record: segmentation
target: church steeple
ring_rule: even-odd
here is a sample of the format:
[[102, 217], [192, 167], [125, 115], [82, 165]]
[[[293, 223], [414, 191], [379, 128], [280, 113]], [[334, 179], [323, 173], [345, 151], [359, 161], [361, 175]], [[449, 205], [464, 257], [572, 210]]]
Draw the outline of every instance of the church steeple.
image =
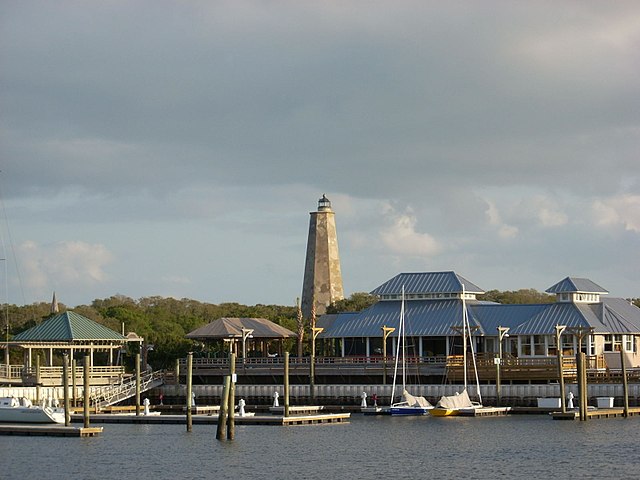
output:
[[56, 314], [59, 313], [59, 308], [58, 303], [56, 297], [55, 291], [54, 290], [52, 300], [50, 313], [52, 314]]
[[306, 257], [301, 306], [302, 312], [305, 318], [311, 318], [313, 306], [317, 315], [325, 314], [327, 305], [344, 298], [335, 219], [335, 214], [332, 209], [330, 200], [323, 194], [318, 203], [318, 212], [310, 212], [310, 219]]

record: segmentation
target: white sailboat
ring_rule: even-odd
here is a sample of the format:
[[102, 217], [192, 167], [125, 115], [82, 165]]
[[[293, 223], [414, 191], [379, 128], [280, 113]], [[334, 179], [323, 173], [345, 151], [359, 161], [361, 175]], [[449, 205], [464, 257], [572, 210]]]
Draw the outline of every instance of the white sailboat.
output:
[[[431, 415], [438, 416], [451, 416], [474, 415], [475, 410], [482, 407], [482, 401], [473, 343], [466, 305], [464, 283], [462, 286], [462, 299], [463, 323], [462, 328], [463, 350], [463, 367], [464, 387], [462, 391], [449, 396], [442, 396], [436, 405], [430, 412]], [[469, 336], [469, 340], [474, 369], [479, 402], [472, 402], [468, 395], [467, 386], [467, 335]]]
[[[405, 318], [405, 304], [404, 285], [402, 288], [402, 298], [398, 336], [398, 343], [394, 371], [393, 384], [391, 398], [391, 405], [388, 412], [392, 415], [425, 415], [434, 407], [424, 397], [411, 395], [406, 389], [406, 359], [405, 355], [406, 347]], [[402, 359], [402, 401], [394, 403], [399, 362], [400, 355]]]

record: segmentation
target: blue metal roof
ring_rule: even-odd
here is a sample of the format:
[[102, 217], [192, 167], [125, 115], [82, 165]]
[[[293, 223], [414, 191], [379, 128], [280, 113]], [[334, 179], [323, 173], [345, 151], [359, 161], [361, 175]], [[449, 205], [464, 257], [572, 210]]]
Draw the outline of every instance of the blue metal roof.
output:
[[515, 335], [546, 335], [554, 333], [556, 325], [563, 325], [567, 327], [589, 327], [590, 325], [575, 304], [571, 303], [554, 303], [543, 305], [546, 306], [530, 318], [513, 328], [509, 333]]
[[621, 298], [608, 298], [603, 300], [601, 304], [580, 304], [579, 308], [584, 312], [586, 317], [588, 311], [595, 318], [590, 321], [596, 332], [613, 333], [615, 334], [636, 333], [640, 332], [640, 309]]
[[520, 305], [510, 304], [506, 305], [498, 304], [472, 304], [470, 307], [470, 313], [477, 323], [481, 324], [486, 335], [491, 336], [497, 335], [497, 327], [507, 327], [513, 330], [519, 325], [536, 315], [546, 308], [550, 304], [532, 304]]
[[[640, 309], [619, 298], [611, 298], [595, 304], [579, 303], [564, 303], [511, 305], [491, 304], [480, 302], [466, 302], [470, 325], [479, 327], [475, 334], [490, 336], [497, 336], [497, 326], [510, 327], [510, 335], [549, 335], [555, 333], [555, 326], [578, 327], [593, 328], [595, 333], [640, 334]], [[401, 301], [397, 301], [381, 301], [359, 313], [346, 313], [321, 317], [318, 324], [326, 329], [319, 337], [325, 338], [363, 337], [382, 337], [382, 326], [399, 327]], [[407, 336], [450, 336], [455, 334], [451, 327], [462, 325], [462, 301], [457, 299], [447, 300], [411, 300], [405, 302], [405, 326]], [[396, 331], [391, 336], [398, 336]]]
[[557, 283], [546, 290], [547, 293], [570, 293], [574, 292], [591, 293], [600, 293], [607, 294], [609, 292], [590, 280], [585, 278], [567, 277], [566, 278]]
[[[323, 338], [364, 337], [382, 337], [382, 326], [397, 328], [390, 336], [397, 336], [400, 319], [401, 301], [380, 301], [367, 309], [357, 314], [350, 313], [340, 314], [333, 318], [328, 319], [327, 326], [318, 323], [326, 329], [319, 337]], [[456, 335], [452, 327], [462, 325], [462, 300], [450, 299], [452, 300], [413, 300], [405, 302], [405, 328], [407, 336], [441, 336]], [[469, 316], [470, 325], [480, 327], [475, 333], [480, 334], [484, 333], [481, 326], [470, 314]], [[470, 302], [467, 302], [468, 311]]]
[[444, 272], [403, 273], [402, 272], [370, 292], [374, 295], [400, 295], [404, 285], [405, 294], [446, 293], [462, 293], [464, 288], [465, 292], [481, 294], [485, 292], [481, 288], [459, 275], [452, 271]]

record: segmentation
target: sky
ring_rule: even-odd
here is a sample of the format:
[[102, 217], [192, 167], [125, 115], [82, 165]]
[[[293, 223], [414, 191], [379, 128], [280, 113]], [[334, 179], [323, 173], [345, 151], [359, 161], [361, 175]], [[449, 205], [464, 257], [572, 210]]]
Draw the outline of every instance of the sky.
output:
[[454, 271], [486, 290], [546, 289], [567, 276], [587, 277], [617, 297], [640, 297], [640, 3], [636, 1], [297, 1], [0, 1], [0, 182], [5, 302], [19, 305], [57, 300], [72, 307], [115, 295], [188, 298], [204, 302], [293, 305], [301, 294], [310, 214], [325, 193], [335, 211], [345, 296], [371, 290], [401, 272]]

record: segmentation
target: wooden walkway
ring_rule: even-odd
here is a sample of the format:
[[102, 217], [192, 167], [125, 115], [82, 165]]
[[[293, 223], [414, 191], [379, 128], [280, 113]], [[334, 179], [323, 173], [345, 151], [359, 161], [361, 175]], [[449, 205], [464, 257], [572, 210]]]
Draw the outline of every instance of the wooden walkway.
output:
[[481, 407], [483, 408], [471, 409], [469, 413], [465, 412], [465, 416], [483, 417], [486, 416], [504, 416], [510, 413], [511, 409], [510, 407]]
[[[349, 421], [351, 413], [335, 413], [333, 414], [293, 415], [286, 417], [279, 415], [249, 415], [242, 417], [237, 414], [234, 418], [236, 425], [278, 425], [282, 426], [291, 425], [306, 425], [328, 423], [345, 423]], [[96, 414], [89, 417], [92, 423], [149, 424], [186, 424], [186, 415], [140, 415]], [[218, 415], [192, 415], [192, 424], [217, 424], [218, 420]], [[72, 415], [72, 422], [83, 422], [82, 416]]]
[[77, 427], [58, 425], [45, 425], [13, 424], [0, 424], [0, 435], [44, 436], [75, 437], [90, 437], [95, 436], [103, 432], [103, 427]]
[[[587, 419], [617, 418], [624, 417], [624, 408], [608, 408], [606, 409], [600, 408], [598, 409], [589, 409], [587, 412]], [[552, 412], [551, 415], [554, 420], [576, 420], [580, 418], [578, 410], [572, 410], [565, 413], [559, 412]], [[628, 414], [629, 417], [633, 416], [640, 415], [640, 407], [629, 407]]]

